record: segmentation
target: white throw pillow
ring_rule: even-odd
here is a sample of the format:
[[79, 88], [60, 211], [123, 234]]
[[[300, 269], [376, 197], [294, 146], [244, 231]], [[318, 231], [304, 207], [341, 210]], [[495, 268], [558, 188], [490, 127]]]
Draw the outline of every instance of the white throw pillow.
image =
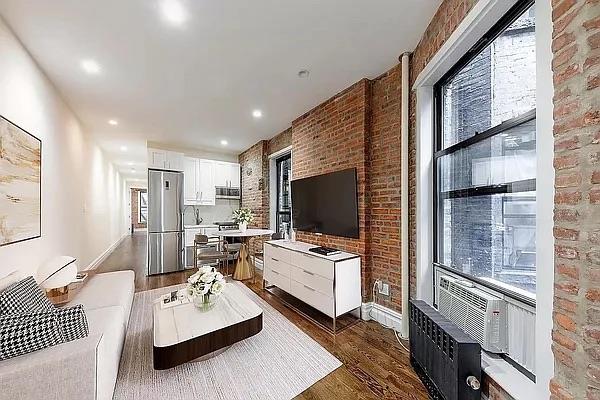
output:
[[16, 270], [1, 278], [0, 279], [0, 291], [2, 291], [14, 283], [21, 281], [23, 279], [23, 275], [20, 271]]

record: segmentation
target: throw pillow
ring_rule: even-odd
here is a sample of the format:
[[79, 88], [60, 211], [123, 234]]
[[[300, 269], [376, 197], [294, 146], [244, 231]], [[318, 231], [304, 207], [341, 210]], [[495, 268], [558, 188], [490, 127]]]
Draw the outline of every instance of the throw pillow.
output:
[[41, 315], [32, 314], [10, 315], [0, 316], [0, 360], [3, 360], [18, 356], [62, 343], [62, 338], [58, 324], [58, 320], [56, 316], [52, 311]]
[[0, 360], [12, 358], [59, 344], [86, 337], [90, 333], [82, 304], [72, 307], [56, 309], [39, 313], [15, 314], [0, 316]]
[[18, 282], [13, 284], [0, 293], [0, 315], [33, 313], [53, 310], [55, 308], [38, 285], [33, 277], [30, 276]]

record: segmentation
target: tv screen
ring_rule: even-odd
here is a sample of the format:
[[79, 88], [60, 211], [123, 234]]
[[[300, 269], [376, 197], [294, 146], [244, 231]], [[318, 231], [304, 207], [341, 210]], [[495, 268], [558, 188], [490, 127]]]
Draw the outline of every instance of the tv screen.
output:
[[293, 227], [300, 231], [320, 233], [351, 238], [359, 238], [357, 186], [356, 168], [291, 181]]

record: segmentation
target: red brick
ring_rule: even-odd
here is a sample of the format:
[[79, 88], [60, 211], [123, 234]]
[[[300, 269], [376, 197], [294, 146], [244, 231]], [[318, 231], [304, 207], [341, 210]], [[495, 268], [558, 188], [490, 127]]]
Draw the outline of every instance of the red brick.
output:
[[582, 197], [582, 193], [579, 191], [557, 191], [555, 194], [555, 204], [568, 205], [577, 205], [581, 201]]
[[555, 312], [554, 315], [554, 319], [557, 324], [564, 329], [568, 331], [574, 332], [575, 331], [577, 327], [577, 323], [571, 317], [561, 313]]
[[576, 343], [573, 340], [562, 334], [559, 332], [555, 331], [552, 333], [552, 337], [555, 343], [557, 343], [569, 350], [574, 351], [575, 351], [576, 347]]
[[560, 4], [553, 8], [552, 15], [553, 22], [557, 20], [565, 14], [572, 6], [576, 4], [576, 0], [565, 0], [560, 3]]
[[598, 33], [596, 33], [588, 37], [587, 42], [590, 48], [594, 50], [600, 48], [600, 32]]

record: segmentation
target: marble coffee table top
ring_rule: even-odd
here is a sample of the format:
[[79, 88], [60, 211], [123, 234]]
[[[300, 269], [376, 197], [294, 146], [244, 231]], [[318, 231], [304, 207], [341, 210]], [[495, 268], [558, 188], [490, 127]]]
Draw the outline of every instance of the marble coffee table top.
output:
[[159, 298], [154, 303], [153, 309], [154, 329], [154, 347], [165, 347], [170, 346], [203, 336], [257, 317], [262, 314], [262, 309], [255, 303], [234, 283], [227, 283], [215, 306], [210, 311], [200, 311], [191, 303], [184, 304], [169, 308], [162, 309]]

